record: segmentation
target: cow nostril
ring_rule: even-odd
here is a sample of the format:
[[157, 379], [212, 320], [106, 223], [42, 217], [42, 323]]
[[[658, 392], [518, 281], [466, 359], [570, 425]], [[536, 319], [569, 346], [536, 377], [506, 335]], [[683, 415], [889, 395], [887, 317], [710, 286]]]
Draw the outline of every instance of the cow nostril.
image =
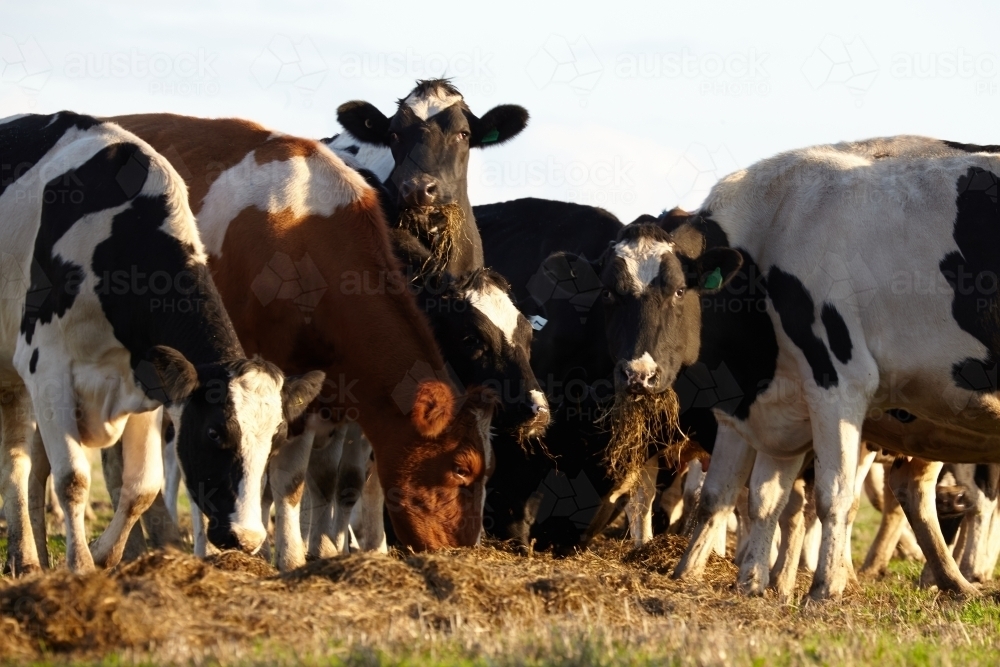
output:
[[434, 182], [429, 182], [425, 187], [425, 193], [430, 196], [436, 195], [438, 191], [438, 185]]

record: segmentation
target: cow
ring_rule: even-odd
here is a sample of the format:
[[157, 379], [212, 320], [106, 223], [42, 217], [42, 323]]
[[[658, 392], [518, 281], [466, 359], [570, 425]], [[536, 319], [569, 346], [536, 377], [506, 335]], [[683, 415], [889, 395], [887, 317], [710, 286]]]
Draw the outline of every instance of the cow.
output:
[[[322, 368], [329, 378], [308, 421], [331, 424], [356, 418], [375, 450], [379, 478], [386, 491], [390, 519], [402, 544], [420, 550], [476, 544], [482, 528], [481, 491], [489, 457], [488, 427], [495, 403], [488, 390], [474, 386], [458, 398], [425, 315], [418, 310], [392, 246], [377, 192], [322, 143], [277, 133], [251, 122], [234, 119], [203, 119], [163, 114], [122, 116], [115, 120], [156, 147], [184, 173], [216, 282], [244, 346], [286, 370]], [[280, 564], [283, 570], [302, 562], [299, 508], [308, 458], [317, 431], [308, 428], [273, 455], [268, 479], [276, 501], [279, 549], [290, 547]]]
[[[148, 144], [112, 123], [66, 111], [55, 114], [14, 116], [0, 121], [0, 150], [4, 170], [0, 186], [0, 224], [4, 232], [2, 326], [3, 426], [2, 485], [11, 542], [8, 561], [16, 576], [39, 568], [38, 550], [29, 515], [28, 448], [36, 420], [66, 520], [66, 565], [78, 574], [117, 564], [131, 527], [156, 496], [162, 482], [161, 416], [164, 406], [177, 428], [177, 452], [193, 500], [211, 520], [209, 536], [219, 547], [257, 551], [265, 537], [258, 498], [271, 443], [283, 437], [286, 427], [317, 394], [324, 377], [319, 371], [287, 379], [276, 366], [257, 357], [247, 358], [209, 272], [206, 251], [189, 206], [184, 182], [170, 164]], [[124, 481], [114, 519], [90, 549], [83, 518], [91, 479], [84, 447], [107, 448], [122, 439]], [[187, 305], [170, 313], [158, 307], [163, 298]]]
[[[395, 113], [388, 118], [372, 104], [362, 101], [347, 102], [338, 107], [337, 118], [347, 133], [328, 140], [342, 151], [353, 153], [361, 165], [377, 174], [388, 190], [389, 200], [401, 215], [397, 223], [412, 229], [427, 245], [437, 249], [454, 248], [445, 262], [438, 261], [436, 266], [457, 276], [484, 266], [482, 245], [468, 195], [467, 178], [469, 155], [472, 149], [504, 144], [521, 132], [528, 122], [528, 111], [517, 105], [498, 105], [479, 118], [472, 113], [460, 92], [446, 79], [421, 80], [408, 95], [398, 101]], [[385, 151], [378, 148], [389, 148], [393, 166], [388, 176], [382, 176], [388, 164]]]
[[[959, 461], [1000, 461], [996, 440], [995, 381], [996, 327], [989, 318], [998, 296], [988, 283], [999, 267], [991, 252], [998, 217], [996, 195], [1000, 148], [904, 136], [794, 150], [763, 161], [720, 180], [696, 214], [706, 234], [737, 248], [762, 270], [756, 297], [768, 314], [775, 345], [752, 354], [762, 362], [755, 377], [756, 397], [745, 413], [716, 410], [720, 428], [703, 496], [700, 526], [674, 575], [689, 576], [703, 565], [706, 550], [705, 531], [731, 503], [735, 488], [753, 466], [750, 488], [753, 520], [750, 551], [739, 576], [742, 589], [758, 593], [767, 582], [766, 545], [810, 441], [816, 457], [816, 509], [822, 525], [821, 552], [810, 595], [820, 599], [840, 596], [847, 581], [844, 547], [861, 438], [906, 455]], [[934, 486], [937, 472], [927, 468], [907, 473], [916, 484]], [[907, 410], [923, 428], [883, 416], [891, 409]], [[926, 493], [918, 513], [922, 522], [934, 512], [933, 493]], [[929, 292], [913, 287], [918, 277], [937, 285]], [[737, 348], [719, 347], [727, 361]]]
[[[529, 112], [517, 105], [498, 105], [479, 118], [472, 113], [460, 92], [446, 78], [418, 81], [416, 87], [398, 101], [395, 114], [389, 119], [368, 102], [354, 101], [340, 105], [337, 116], [345, 131], [323, 141], [379, 191], [384, 211], [394, 227], [392, 236], [397, 256], [411, 269], [420, 305], [429, 313], [444, 351], [451, 348], [444, 329], [450, 330], [452, 338], [470, 336], [455, 326], [455, 317], [433, 312], [449, 302], [443, 276], [449, 274], [447, 281], [480, 282], [484, 263], [480, 236], [468, 195], [468, 164], [470, 149], [500, 145], [514, 138], [526, 127]], [[525, 362], [530, 349], [530, 330], [525, 331], [522, 323], [518, 343], [506, 346], [518, 357], [505, 365], [517, 364], [522, 375], [521, 386], [511, 387], [511, 372], [500, 370], [503, 379], [501, 429], [507, 424], [533, 437], [545, 431], [548, 409], [545, 398]], [[510, 291], [493, 275], [483, 289], [488, 298], [476, 297], [477, 313], [496, 318], [501, 330], [517, 327], [517, 314], [504, 293]], [[460, 208], [461, 230], [446, 239], [447, 231], [422, 224], [438, 219], [430, 212], [451, 206]], [[435, 256], [443, 244], [450, 250], [441, 259]], [[415, 227], [406, 223], [415, 217], [422, 222]], [[469, 366], [467, 362], [451, 358], [447, 362]], [[501, 358], [499, 347], [493, 357]]]
[[[608, 502], [621, 493], [603, 461], [610, 438], [606, 426], [596, 422], [614, 396], [663, 393], [672, 388], [682, 365], [697, 361], [702, 330], [700, 301], [726, 286], [737, 274], [742, 262], [737, 252], [720, 247], [704, 253], [695, 230], [682, 225], [669, 234], [658, 219], [646, 215], [625, 226], [605, 210], [575, 204], [528, 199], [476, 208], [488, 264], [500, 271], [514, 286], [516, 301], [529, 317], [545, 323], [535, 336], [532, 357], [536, 373], [547, 387], [555, 416], [545, 444], [560, 469], [542, 453], [533, 457], [528, 476], [520, 454], [500, 437], [495, 440], [498, 467], [490, 481], [493, 531], [502, 537], [536, 541], [541, 546], [554, 546], [561, 551], [586, 544], [601, 524], [610, 511]], [[648, 539], [652, 498], [651, 489], [639, 488], [646, 497], [643, 511], [631, 513], [633, 539]], [[712, 425], [697, 423], [698, 436], [709, 438]], [[662, 323], [653, 321], [650, 312], [668, 319]], [[644, 477], [651, 483], [656, 477], [647, 469]]]

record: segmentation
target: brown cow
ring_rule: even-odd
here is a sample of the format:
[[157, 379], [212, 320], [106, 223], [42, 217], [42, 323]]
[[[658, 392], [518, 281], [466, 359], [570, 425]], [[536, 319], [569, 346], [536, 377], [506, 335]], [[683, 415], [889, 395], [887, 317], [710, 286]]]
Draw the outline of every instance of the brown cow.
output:
[[[330, 421], [356, 418], [372, 443], [393, 526], [401, 542], [418, 550], [476, 544], [482, 528], [481, 497], [489, 455], [488, 427], [495, 401], [486, 391], [472, 388], [459, 402], [447, 381], [442, 358], [425, 319], [408, 290], [388, 239], [387, 224], [374, 191], [323, 144], [276, 133], [246, 120], [203, 119], [164, 114], [122, 116], [113, 120], [143, 138], [170, 160], [189, 185], [189, 196], [223, 301], [248, 354], [259, 354], [289, 373], [322, 368], [329, 379], [313, 410]], [[271, 476], [280, 518], [284, 501], [285, 519], [296, 526], [305, 470], [279, 470], [272, 461]]]

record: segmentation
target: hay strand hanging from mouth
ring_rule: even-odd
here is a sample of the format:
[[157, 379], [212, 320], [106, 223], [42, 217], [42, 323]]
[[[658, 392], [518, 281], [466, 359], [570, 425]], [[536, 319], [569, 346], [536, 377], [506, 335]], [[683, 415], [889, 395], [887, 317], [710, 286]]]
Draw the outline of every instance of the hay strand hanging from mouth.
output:
[[464, 211], [460, 205], [454, 202], [438, 207], [413, 207], [400, 210], [399, 227], [411, 233], [418, 238], [423, 245], [429, 249], [429, 255], [422, 265], [420, 273], [423, 276], [444, 273], [453, 259], [460, 240], [467, 237], [465, 226], [466, 220]]
[[664, 392], [655, 394], [631, 394], [616, 392], [614, 402], [597, 421], [610, 431], [611, 437], [605, 452], [605, 462], [615, 484], [628, 486], [637, 479], [645, 463], [655, 451], [662, 453], [666, 450], [672, 450], [682, 445], [686, 438], [679, 428], [679, 405], [676, 395], [671, 388]]

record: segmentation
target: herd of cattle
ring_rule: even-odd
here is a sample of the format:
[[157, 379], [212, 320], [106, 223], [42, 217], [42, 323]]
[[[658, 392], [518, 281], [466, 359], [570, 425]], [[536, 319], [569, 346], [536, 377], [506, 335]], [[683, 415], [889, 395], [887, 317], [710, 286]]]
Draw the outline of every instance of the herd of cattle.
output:
[[[67, 112], [0, 119], [0, 348], [2, 435], [0, 479], [9, 544], [6, 568], [17, 576], [47, 567], [45, 508], [48, 477], [65, 518], [67, 565], [76, 573], [114, 566], [145, 537], [156, 545], [177, 539], [177, 494], [182, 479], [192, 501], [195, 553], [232, 548], [271, 554], [283, 571], [351, 548], [384, 549], [388, 540], [418, 550], [477, 545], [484, 533], [530, 548], [566, 553], [587, 544], [623, 508], [636, 545], [665, 528], [690, 532], [690, 544], [674, 575], [697, 581], [738, 510], [740, 591], [791, 597], [800, 563], [813, 569], [812, 598], [836, 598], [853, 576], [850, 530], [865, 483], [884, 518], [864, 569], [879, 572], [896, 548], [925, 554], [927, 583], [969, 595], [990, 576], [1000, 548], [997, 490], [1000, 473], [1000, 205], [1000, 148], [902, 136], [784, 152], [722, 179], [693, 214], [675, 209], [624, 225], [603, 209], [536, 198], [472, 207], [466, 182], [470, 149], [505, 143], [526, 127], [528, 112], [501, 104], [477, 118], [449, 81], [419, 81], [389, 117], [367, 102], [346, 102], [337, 112], [344, 132], [319, 142], [274, 132], [249, 121], [152, 114], [100, 119]], [[622, 477], [609, 468], [608, 406], [676, 395], [680, 418], [641, 446], [644, 465]], [[85, 517], [91, 480], [86, 448], [99, 448], [116, 513], [101, 537], [88, 546]]]

